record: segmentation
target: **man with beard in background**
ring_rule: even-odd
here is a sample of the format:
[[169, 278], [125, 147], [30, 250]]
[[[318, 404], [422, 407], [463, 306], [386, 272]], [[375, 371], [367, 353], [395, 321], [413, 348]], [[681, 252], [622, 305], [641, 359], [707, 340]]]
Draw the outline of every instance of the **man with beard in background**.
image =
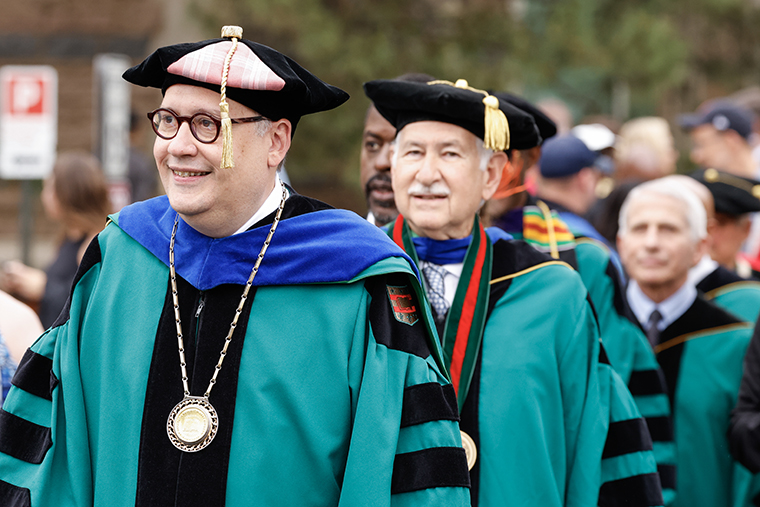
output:
[[[391, 185], [389, 148], [396, 135], [396, 128], [379, 114], [374, 105], [370, 104], [366, 114], [365, 119], [360, 160], [360, 172], [361, 184], [364, 189], [368, 210], [367, 220], [381, 227], [394, 220], [398, 214]], [[396, 78], [396, 80], [426, 83], [435, 79], [431, 76], [425, 74], [409, 73]]]

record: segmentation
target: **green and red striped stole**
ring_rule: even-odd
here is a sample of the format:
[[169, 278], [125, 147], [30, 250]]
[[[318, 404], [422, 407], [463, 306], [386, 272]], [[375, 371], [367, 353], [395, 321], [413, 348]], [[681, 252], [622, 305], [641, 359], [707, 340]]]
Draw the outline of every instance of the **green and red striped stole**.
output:
[[[449, 370], [453, 386], [457, 395], [459, 410], [463, 408], [472, 378], [483, 335], [489, 299], [492, 264], [492, 244], [476, 215], [473, 227], [473, 237], [464, 259], [462, 272], [452, 305], [447, 315], [443, 334], [441, 338], [444, 360]], [[403, 216], [399, 215], [395, 222], [387, 229], [388, 234], [413, 260], [420, 268], [420, 262], [415, 249], [410, 229]]]

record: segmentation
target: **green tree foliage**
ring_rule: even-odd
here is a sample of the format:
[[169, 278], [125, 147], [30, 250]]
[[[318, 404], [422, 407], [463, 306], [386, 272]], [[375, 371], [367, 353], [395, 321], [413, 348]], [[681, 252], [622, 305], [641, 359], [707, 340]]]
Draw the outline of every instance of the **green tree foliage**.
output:
[[[728, 82], [736, 81], [735, 67], [760, 62], [756, 29], [759, 0], [295, 0], [198, 0], [194, 7], [213, 35], [223, 23], [243, 25], [245, 36], [286, 53], [326, 81], [347, 90], [353, 98], [338, 110], [303, 119], [286, 166], [294, 179], [306, 185], [327, 181], [358, 193], [358, 154], [364, 113], [369, 103], [361, 90], [361, 83], [375, 78], [391, 78], [407, 72], [424, 72], [442, 79], [466, 78], [473, 87], [515, 91], [534, 101], [550, 94], [565, 99], [580, 117], [587, 114], [609, 114], [616, 84], [624, 83], [630, 93], [631, 113], [654, 114], [663, 99], [688, 87], [689, 76], [697, 70], [709, 75], [713, 65]], [[728, 47], [739, 48], [736, 55], [725, 62]], [[706, 31], [707, 40], [694, 30]]]

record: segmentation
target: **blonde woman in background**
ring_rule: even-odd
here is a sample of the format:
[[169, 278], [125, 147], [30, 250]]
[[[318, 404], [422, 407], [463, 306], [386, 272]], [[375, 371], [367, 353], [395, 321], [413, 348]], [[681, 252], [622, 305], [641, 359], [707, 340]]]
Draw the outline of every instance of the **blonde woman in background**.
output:
[[616, 166], [615, 179], [618, 183], [622, 181], [631, 179], [642, 180], [650, 180], [672, 174], [676, 171], [676, 163], [678, 159], [678, 153], [674, 146], [674, 140], [668, 123], [665, 119], [658, 117], [640, 117], [628, 121], [621, 127], [615, 147], [615, 156]]

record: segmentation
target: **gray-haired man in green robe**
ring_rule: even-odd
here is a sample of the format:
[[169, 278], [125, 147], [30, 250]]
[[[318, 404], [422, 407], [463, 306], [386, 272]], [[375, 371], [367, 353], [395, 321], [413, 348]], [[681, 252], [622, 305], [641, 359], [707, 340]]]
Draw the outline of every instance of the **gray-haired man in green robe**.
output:
[[742, 372], [742, 362], [751, 334], [751, 326], [704, 299], [688, 280], [689, 270], [701, 259], [706, 247], [706, 212], [697, 196], [681, 184], [671, 179], [649, 181], [633, 189], [621, 208], [618, 247], [622, 261], [631, 279], [627, 289], [628, 300], [633, 312], [644, 328], [665, 375], [674, 421], [677, 473], [675, 505], [692, 507], [739, 506], [751, 504], [752, 487], [750, 474], [730, 457], [727, 435], [731, 411], [737, 399]]

